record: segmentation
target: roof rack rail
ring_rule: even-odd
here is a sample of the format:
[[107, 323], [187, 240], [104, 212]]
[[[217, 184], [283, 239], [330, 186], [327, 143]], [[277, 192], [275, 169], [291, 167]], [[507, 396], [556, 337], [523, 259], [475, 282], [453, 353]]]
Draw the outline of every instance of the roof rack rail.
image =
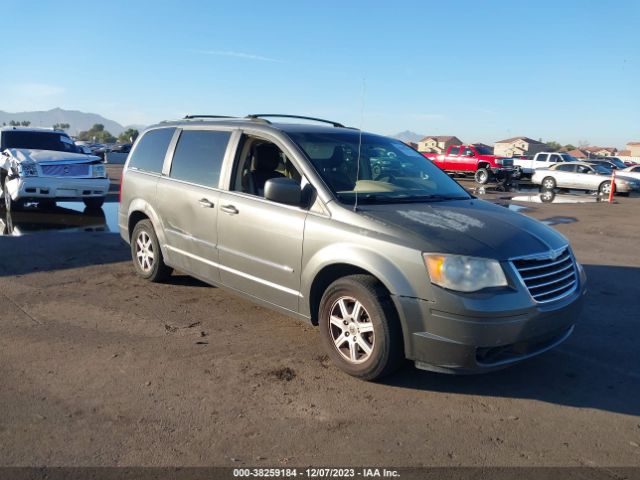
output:
[[223, 119], [236, 118], [240, 118], [238, 117], [231, 116], [217, 115], [185, 115], [184, 119], [190, 119], [205, 118], [214, 119], [218, 118]]
[[268, 120], [265, 120], [264, 117], [283, 118], [289, 118], [307, 120], [319, 122], [323, 123], [327, 123], [339, 128], [346, 128], [343, 124], [336, 122], [328, 120], [312, 117], [294, 115], [278, 114], [251, 114], [246, 116], [246, 118], [251, 119], [260, 119], [264, 120], [268, 122]]

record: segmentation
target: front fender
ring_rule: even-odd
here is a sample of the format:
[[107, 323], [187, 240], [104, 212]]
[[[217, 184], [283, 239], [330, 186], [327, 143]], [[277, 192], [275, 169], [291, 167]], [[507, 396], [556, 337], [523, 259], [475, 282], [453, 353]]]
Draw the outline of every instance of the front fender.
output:
[[307, 308], [311, 290], [314, 280], [323, 269], [332, 265], [342, 264], [359, 268], [368, 272], [379, 280], [392, 295], [417, 297], [418, 295], [406, 276], [396, 263], [376, 250], [355, 244], [343, 243], [335, 243], [327, 246], [315, 252], [308, 260], [303, 270], [301, 281], [303, 298], [307, 299]]

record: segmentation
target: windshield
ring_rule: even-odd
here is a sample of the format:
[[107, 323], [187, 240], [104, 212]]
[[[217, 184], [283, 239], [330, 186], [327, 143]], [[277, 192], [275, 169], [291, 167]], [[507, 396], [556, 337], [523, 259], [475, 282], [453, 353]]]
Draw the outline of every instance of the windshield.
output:
[[606, 158], [606, 160], [612, 163], [619, 169], [623, 169], [627, 167], [626, 164], [619, 159], [615, 157], [610, 157]]
[[600, 173], [609, 174], [611, 173], [612, 169], [612, 167], [608, 164], [594, 164], [592, 166], [596, 172]]
[[35, 131], [10, 131], [2, 132], [2, 148], [29, 149], [48, 150], [77, 153], [81, 151], [68, 136], [57, 132]]
[[578, 161], [578, 159], [568, 154], [562, 154], [561, 157], [565, 162], [573, 162]]
[[[419, 201], [438, 201], [454, 199], [470, 199], [470, 195], [458, 184], [425, 157], [400, 141], [371, 134], [362, 134], [361, 139], [358, 131], [340, 131], [328, 133], [306, 133], [292, 132], [287, 134], [305, 153], [312, 164], [340, 202], [353, 205], [357, 196], [358, 203], [393, 203]], [[358, 166], [358, 151], [360, 151], [360, 161]]]

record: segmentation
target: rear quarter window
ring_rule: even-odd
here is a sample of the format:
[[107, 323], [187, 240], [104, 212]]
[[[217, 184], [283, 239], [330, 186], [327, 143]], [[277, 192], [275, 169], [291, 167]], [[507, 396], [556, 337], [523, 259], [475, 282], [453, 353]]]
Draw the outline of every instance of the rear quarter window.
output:
[[230, 132], [202, 130], [183, 130], [178, 141], [172, 162], [170, 176], [172, 178], [204, 186], [217, 188], [224, 156], [230, 136]]
[[145, 171], [157, 173], [161, 173], [167, 149], [175, 132], [175, 128], [158, 128], [145, 133], [139, 141], [129, 160], [129, 168], [133, 168]]

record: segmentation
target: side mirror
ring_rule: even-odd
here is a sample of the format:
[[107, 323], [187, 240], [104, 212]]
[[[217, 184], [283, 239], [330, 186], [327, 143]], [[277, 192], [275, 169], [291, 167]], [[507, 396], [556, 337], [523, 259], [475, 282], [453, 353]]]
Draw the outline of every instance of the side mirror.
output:
[[302, 197], [300, 184], [295, 180], [288, 178], [274, 178], [266, 181], [264, 189], [264, 195], [265, 199], [284, 204], [298, 206], [301, 204], [301, 197]]

